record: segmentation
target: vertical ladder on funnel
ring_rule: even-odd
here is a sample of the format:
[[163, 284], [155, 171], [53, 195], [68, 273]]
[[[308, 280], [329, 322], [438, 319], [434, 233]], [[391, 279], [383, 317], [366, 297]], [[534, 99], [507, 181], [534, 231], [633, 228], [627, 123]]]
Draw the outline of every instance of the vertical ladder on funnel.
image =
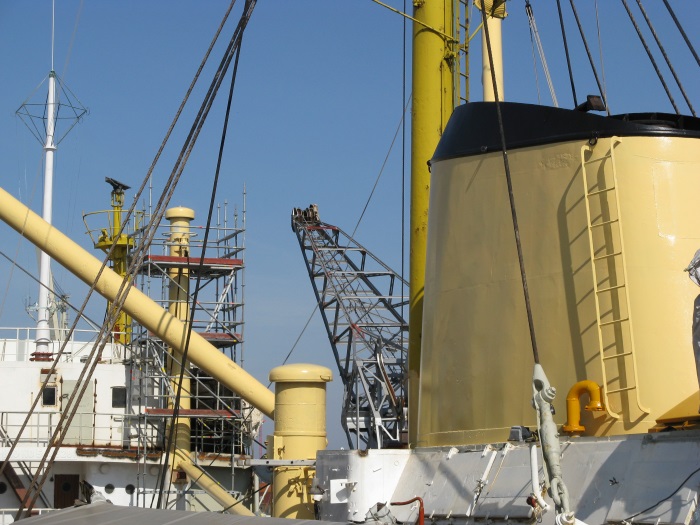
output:
[[454, 23], [452, 34], [456, 36], [457, 40], [453, 58], [455, 62], [452, 68], [454, 80], [454, 108], [469, 101], [469, 41], [470, 37], [469, 32], [469, 10], [472, 3], [468, 0], [458, 0], [454, 5], [454, 13], [452, 18]]
[[317, 207], [313, 205], [305, 210], [294, 208], [292, 215], [292, 229], [296, 233], [344, 387], [344, 395], [341, 421], [351, 448], [389, 448], [401, 446], [405, 427], [407, 350], [408, 346], [408, 325], [402, 314], [402, 307], [407, 305], [407, 283], [398, 275], [342, 230], [319, 220]]
[[628, 288], [622, 222], [615, 164], [614, 149], [620, 140], [614, 136], [610, 141], [609, 150], [605, 155], [595, 156], [590, 146], [582, 147], [581, 154], [588, 233], [599, 346], [603, 381], [603, 392], [607, 411], [613, 418], [620, 418], [620, 414], [611, 407], [610, 396], [618, 394], [621, 401], [614, 406], [621, 407], [624, 401], [623, 395], [634, 391], [636, 404], [641, 412], [649, 413], [648, 409], [643, 407], [640, 397], [636, 358], [634, 348], [634, 334]]

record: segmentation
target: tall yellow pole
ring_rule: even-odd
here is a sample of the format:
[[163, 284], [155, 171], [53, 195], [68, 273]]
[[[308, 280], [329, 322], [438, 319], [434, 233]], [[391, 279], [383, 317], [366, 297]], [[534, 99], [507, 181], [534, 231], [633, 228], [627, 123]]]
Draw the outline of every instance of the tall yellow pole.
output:
[[453, 0], [415, 0], [414, 18], [426, 25], [417, 22], [413, 23], [413, 57], [412, 128], [410, 248], [409, 370], [408, 377], [409, 401], [409, 442], [415, 444], [417, 432], [418, 398], [418, 385], [420, 377], [420, 366], [428, 216], [430, 185], [430, 176], [427, 163], [432, 156], [449, 117], [453, 111], [454, 83], [451, 67], [456, 65], [456, 60], [450, 60], [452, 43], [428, 27], [447, 35], [453, 35]]
[[[117, 241], [112, 257], [113, 265], [115, 272], [122, 276], [126, 276], [127, 270], [127, 256], [129, 247], [133, 244], [133, 240], [122, 232]], [[113, 190], [111, 194], [111, 204], [113, 209], [112, 232], [112, 239], [116, 238], [122, 228], [122, 212], [124, 201], [124, 190]], [[123, 343], [127, 344], [131, 342], [131, 319], [126, 312], [121, 311], [115, 324], [114, 331], [118, 340], [123, 338]]]
[[[127, 259], [129, 248], [133, 246], [133, 238], [120, 231], [122, 227], [122, 218], [124, 199], [124, 189], [128, 189], [128, 186], [121, 185], [112, 179], [108, 179], [113, 186], [111, 194], [111, 230], [104, 229], [94, 246], [108, 254], [114, 244], [114, 249], [110, 257], [115, 272], [123, 278], [127, 275]], [[125, 344], [131, 343], [131, 318], [123, 309], [116, 318], [112, 331], [115, 341]], [[111, 309], [112, 302], [108, 302], [108, 310]]]
[[[177, 207], [166, 210], [165, 218], [170, 221], [169, 256], [180, 258], [189, 257], [190, 222], [195, 218], [194, 210], [183, 207]], [[189, 301], [189, 271], [185, 268], [171, 268], [169, 272], [168, 308], [171, 315], [188, 324], [190, 314]], [[191, 409], [190, 390], [190, 379], [188, 375], [189, 367], [182, 350], [175, 347], [169, 347], [172, 356], [170, 360], [169, 373], [173, 392], [180, 390], [179, 408], [184, 410]], [[172, 458], [173, 466], [176, 462], [177, 452], [184, 456], [190, 455], [191, 425], [189, 417], [178, 417], [171, 422], [175, 427], [175, 433]], [[175, 409], [175, 399], [170, 397], [167, 404], [170, 409]], [[180, 376], [183, 377], [179, 388]]]
[[483, 0], [483, 8], [481, 2], [476, 3], [479, 9], [486, 9], [489, 38], [491, 48], [492, 64], [489, 58], [488, 49], [486, 38], [486, 32], [482, 30], [482, 73], [483, 101], [492, 102], [496, 101], [492, 72], [495, 73], [496, 83], [498, 91], [498, 97], [501, 102], [505, 99], [503, 80], [502, 25], [502, 21], [507, 15], [505, 7], [505, 0]]

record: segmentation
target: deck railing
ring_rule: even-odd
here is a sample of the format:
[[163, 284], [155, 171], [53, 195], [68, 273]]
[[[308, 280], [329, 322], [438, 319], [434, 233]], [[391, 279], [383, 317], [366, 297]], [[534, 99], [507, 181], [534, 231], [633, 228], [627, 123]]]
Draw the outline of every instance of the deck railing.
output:
[[[51, 330], [59, 338], [50, 342], [48, 354], [39, 356], [35, 355], [36, 343], [36, 327], [0, 327], [0, 362], [52, 361], [55, 356], [59, 351], [68, 333], [68, 329]], [[98, 334], [97, 330], [82, 329], [75, 330], [72, 337], [68, 341], [60, 362], [84, 362], [89, 355]], [[108, 343], [103, 351], [102, 362], [117, 362], [124, 359], [125, 355], [124, 345], [116, 343]], [[113, 336], [120, 335], [114, 332]]]
[[[63, 442], [64, 446], [78, 446], [132, 448], [142, 448], [153, 449], [162, 447], [164, 427], [162, 418], [152, 417], [148, 421], [143, 414], [81, 413], [75, 415]], [[36, 411], [31, 416], [28, 424], [19, 439], [18, 446], [26, 446], [47, 447], [61, 417], [61, 411]], [[26, 412], [7, 412], [0, 412], [0, 447], [10, 447], [15, 440], [26, 418]]]
[[[7, 525], [15, 522], [15, 516], [19, 510], [16, 508], [0, 508], [0, 525]], [[42, 508], [33, 508], [31, 512], [32, 517], [35, 516], [45, 514], [59, 509], [48, 508], [50, 509]]]

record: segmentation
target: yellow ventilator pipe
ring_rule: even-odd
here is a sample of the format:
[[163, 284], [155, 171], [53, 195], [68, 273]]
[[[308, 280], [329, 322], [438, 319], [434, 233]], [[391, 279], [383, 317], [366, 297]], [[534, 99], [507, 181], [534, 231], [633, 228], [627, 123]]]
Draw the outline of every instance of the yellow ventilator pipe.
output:
[[582, 394], [587, 392], [589, 396], [589, 401], [584, 410], [591, 411], [603, 411], [604, 407], [601, 401], [601, 394], [599, 385], [593, 381], [589, 380], [582, 380], [573, 385], [567, 395], [566, 401], [567, 411], [567, 423], [561, 428], [566, 432], [585, 432], [585, 427], [580, 424], [581, 408], [579, 399]]
[[[275, 383], [275, 428], [273, 436], [268, 437], [268, 458], [279, 460], [315, 460], [317, 451], [325, 449], [327, 445], [326, 430], [326, 383], [332, 380], [332, 373], [328, 368], [311, 364], [295, 364], [276, 367], [270, 372], [269, 379]], [[273, 517], [299, 519], [315, 519], [314, 504], [311, 495], [307, 492], [314, 475], [306, 467], [283, 466], [274, 468], [273, 477]]]
[[218, 503], [223, 507], [223, 511], [232, 514], [247, 516], [254, 516], [254, 514], [239, 501], [226, 491], [221, 485], [211, 478], [203, 471], [195, 465], [187, 458], [183, 457], [179, 459], [178, 468], [185, 472], [190, 479], [204, 490]]
[[[492, 65], [489, 57], [486, 39], [486, 31], [482, 30], [482, 74], [483, 100], [487, 102], [493, 102], [496, 100], [492, 74], [495, 73], [496, 85], [498, 92], [499, 101], [505, 100], [503, 74], [502, 31], [502, 19], [506, 16], [505, 1], [501, 0], [487, 0], [484, 2], [486, 10], [488, 30], [493, 63]], [[482, 9], [481, 5], [477, 4], [478, 8]]]
[[[0, 219], [6, 223], [90, 286], [94, 282], [102, 265], [100, 261], [21, 203], [0, 187]], [[188, 356], [193, 363], [207, 372], [223, 385], [235, 392], [263, 413], [274, 419], [274, 394], [262, 384], [200, 336], [193, 332], [190, 337]], [[172, 316], [134, 286], [128, 288], [128, 293], [123, 309], [143, 326], [161, 338], [167, 345], [181, 349], [186, 339], [187, 331], [185, 324]], [[94, 289], [109, 301], [114, 301], [124, 279], [106, 267]]]
[[[184, 207], [175, 207], [166, 210], [165, 217], [170, 223], [170, 228], [168, 244], [170, 257], [185, 258], [189, 257], [190, 222], [195, 218], [194, 210]], [[189, 300], [190, 278], [188, 269], [180, 267], [169, 269], [168, 304], [169, 313], [183, 322], [188, 323], [190, 315]], [[170, 378], [172, 392], [177, 392], [180, 387], [179, 409], [186, 410], [191, 409], [191, 390], [188, 361], [185, 360], [183, 352], [175, 347], [168, 347], [172, 357], [169, 361], [168, 374]], [[189, 455], [191, 438], [191, 421], [189, 417], [177, 417], [170, 422], [175, 428], [175, 435], [172, 452], [180, 451]], [[175, 397], [168, 397], [168, 406], [171, 410], [175, 410]]]
[[413, 27], [412, 95], [411, 180], [409, 328], [408, 387], [409, 397], [409, 443], [415, 444], [417, 434], [418, 400], [420, 370], [428, 215], [430, 190], [430, 175], [427, 163], [431, 159], [446, 124], [453, 110], [454, 100], [454, 84], [453, 73], [446, 57], [450, 56], [450, 43], [445, 40], [444, 36], [427, 27], [432, 27], [444, 34], [451, 34], [453, 30], [453, 0], [414, 1], [414, 18], [423, 24], [414, 22]]

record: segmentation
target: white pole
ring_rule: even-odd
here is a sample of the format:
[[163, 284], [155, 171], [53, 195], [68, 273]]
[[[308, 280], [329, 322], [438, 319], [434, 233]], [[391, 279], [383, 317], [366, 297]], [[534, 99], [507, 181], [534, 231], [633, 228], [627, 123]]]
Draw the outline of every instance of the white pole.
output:
[[[500, 101], [505, 100], [503, 80], [502, 30], [502, 19], [494, 17], [488, 16], [487, 21], [493, 61], [493, 70], [495, 71], [496, 83], [498, 90], [498, 96]], [[491, 102], [495, 101], [495, 93], [486, 39], [486, 33], [482, 28], [482, 72], [483, 100]]]
[[[50, 71], [48, 82], [47, 116], [46, 125], [46, 141], [44, 147], [45, 156], [44, 173], [44, 184], [42, 217], [47, 223], [52, 224], [52, 203], [54, 160], [56, 148], [54, 141], [54, 133], [56, 122], [56, 86], [55, 71]], [[40, 283], [38, 306], [38, 312], [36, 346], [36, 352], [49, 352], [50, 336], [49, 320], [50, 316], [49, 306], [50, 302], [49, 292], [51, 287], [50, 281], [51, 277], [50, 264], [51, 260], [48, 254], [42, 251], [40, 257], [39, 279]]]

